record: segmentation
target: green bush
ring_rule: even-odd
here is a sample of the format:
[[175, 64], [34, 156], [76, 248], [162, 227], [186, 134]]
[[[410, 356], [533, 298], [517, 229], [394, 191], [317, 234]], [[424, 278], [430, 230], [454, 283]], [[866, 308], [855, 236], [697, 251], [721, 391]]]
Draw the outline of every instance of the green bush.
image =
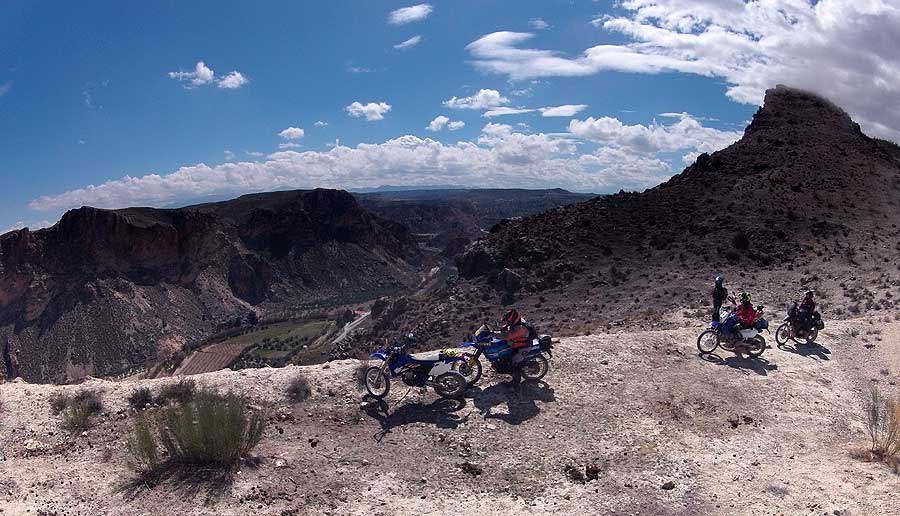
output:
[[167, 402], [186, 403], [192, 400], [197, 390], [196, 384], [192, 379], [186, 378], [182, 378], [178, 382], [168, 384], [163, 386], [156, 398], [156, 404], [164, 406]]
[[152, 391], [147, 387], [139, 387], [130, 394], [127, 400], [130, 407], [137, 410], [142, 409], [154, 403], [154, 399]]
[[[232, 393], [222, 395], [213, 391], [203, 389], [195, 392], [191, 401], [172, 404], [152, 423], [142, 419], [136, 424], [129, 439], [128, 449], [132, 458], [131, 463], [137, 469], [149, 472], [161, 466], [230, 469], [260, 442], [266, 423], [265, 414], [251, 411], [245, 398]], [[163, 450], [165, 455], [159, 456], [159, 450]]]
[[86, 430], [91, 426], [93, 416], [102, 411], [103, 407], [100, 392], [93, 390], [83, 390], [72, 396], [61, 395], [51, 400], [51, 405], [54, 410], [61, 404], [63, 406], [62, 413], [62, 428], [73, 433]]
[[308, 379], [304, 375], [300, 374], [289, 383], [286, 393], [289, 400], [295, 403], [298, 403], [307, 400], [311, 394], [311, 390]]
[[900, 452], [900, 401], [885, 397], [874, 385], [870, 390], [870, 395], [865, 406], [865, 421], [871, 444], [870, 451], [873, 456], [891, 462]]

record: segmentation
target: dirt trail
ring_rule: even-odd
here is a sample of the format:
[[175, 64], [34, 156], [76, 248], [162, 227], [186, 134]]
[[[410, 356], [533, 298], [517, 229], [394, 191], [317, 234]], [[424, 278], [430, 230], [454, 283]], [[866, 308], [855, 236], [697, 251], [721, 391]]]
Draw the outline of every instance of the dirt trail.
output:
[[[499, 377], [489, 373], [460, 403], [413, 391], [397, 404], [408, 388], [394, 384], [387, 414], [359, 411], [360, 392], [351, 377], [357, 362], [350, 360], [316, 366], [217, 372], [193, 377], [205, 385], [242, 391], [273, 410], [265, 438], [255, 452], [261, 464], [244, 466], [223, 488], [171, 479], [152, 489], [127, 483], [134, 478], [125, 465], [124, 436], [134, 419], [123, 400], [137, 384], [155, 387], [171, 380], [87, 383], [104, 391], [107, 413], [87, 435], [67, 438], [60, 433], [57, 418], [49, 414], [48, 395], [70, 387], [10, 383], [0, 386], [0, 506], [6, 514], [263, 515], [327, 514], [406, 515], [588, 514], [679, 515], [900, 515], [899, 477], [885, 466], [855, 460], [850, 453], [866, 444], [860, 419], [863, 396], [873, 381], [892, 394], [900, 372], [900, 322], [885, 323], [869, 318], [832, 323], [822, 334], [820, 347], [768, 349], [761, 360], [743, 360], [724, 352], [703, 360], [693, 344], [699, 329], [608, 334], [562, 339], [546, 381], [512, 395]], [[289, 380], [302, 371], [311, 381], [314, 392], [309, 400], [292, 408], [282, 394]], [[586, 466], [596, 467], [597, 479], [583, 484], [570, 478], [572, 468], [583, 472]]]

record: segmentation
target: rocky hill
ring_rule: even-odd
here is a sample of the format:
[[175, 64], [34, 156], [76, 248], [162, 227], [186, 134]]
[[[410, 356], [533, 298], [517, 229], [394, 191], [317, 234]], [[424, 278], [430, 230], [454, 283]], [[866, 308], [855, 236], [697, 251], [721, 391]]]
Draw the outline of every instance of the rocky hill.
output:
[[755, 302], [778, 310], [804, 289], [816, 289], [827, 318], [843, 317], [867, 310], [893, 307], [900, 296], [900, 274], [896, 262], [900, 246], [900, 156], [897, 145], [867, 137], [842, 109], [815, 95], [781, 86], [768, 91], [765, 100], [740, 141], [711, 155], [701, 155], [695, 163], [665, 183], [640, 193], [618, 193], [497, 225], [458, 259], [460, 281], [422, 299], [403, 300], [403, 310], [386, 310], [392, 319], [372, 322], [380, 331], [359, 338], [361, 348], [376, 338], [391, 336], [390, 332], [415, 328], [434, 339], [432, 346], [461, 337], [462, 332], [483, 320], [496, 321], [502, 305], [515, 305], [546, 330], [570, 335], [632, 323], [647, 326], [667, 325], [681, 309], [699, 313], [708, 309], [713, 276], [724, 274], [728, 289], [751, 291]]
[[91, 374], [101, 375], [171, 353], [224, 327], [277, 312], [292, 311], [356, 302], [408, 289], [418, 282], [417, 267], [422, 258], [418, 245], [405, 227], [370, 214], [348, 193], [331, 189], [250, 195], [230, 201], [168, 210], [141, 208], [103, 210], [87, 207], [67, 212], [56, 226], [38, 231], [20, 230], [0, 236], [0, 344], [6, 377], [21, 376], [29, 381], [65, 381]]

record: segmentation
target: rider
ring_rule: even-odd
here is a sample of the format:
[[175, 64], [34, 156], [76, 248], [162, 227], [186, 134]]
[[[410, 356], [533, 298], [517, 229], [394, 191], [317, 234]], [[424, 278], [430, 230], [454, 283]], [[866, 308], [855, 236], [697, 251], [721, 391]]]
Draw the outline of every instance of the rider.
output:
[[712, 321], [716, 322], [720, 321], [720, 312], [723, 302], [726, 300], [728, 293], [727, 289], [723, 287], [723, 283], [724, 279], [720, 276], [715, 277], [715, 284], [712, 293], [713, 304]]
[[805, 293], [803, 301], [799, 304], [798, 323], [798, 328], [808, 329], [811, 321], [815, 313], [816, 305], [814, 298], [814, 291], [810, 290]]
[[737, 309], [737, 313], [739, 320], [739, 324], [735, 331], [739, 331], [741, 329], [752, 328], [761, 314], [753, 306], [751, 302], [752, 299], [750, 294], [746, 292], [740, 293], [740, 304]]
[[[515, 366], [519, 364], [524, 360], [526, 352], [529, 347], [529, 343], [532, 337], [532, 328], [520, 315], [517, 309], [513, 308], [506, 311], [501, 321], [502, 326], [497, 333], [497, 338], [504, 340], [508, 343], [513, 350], [513, 355], [511, 358], [511, 364]], [[520, 378], [518, 369], [514, 367], [513, 383], [517, 385]]]

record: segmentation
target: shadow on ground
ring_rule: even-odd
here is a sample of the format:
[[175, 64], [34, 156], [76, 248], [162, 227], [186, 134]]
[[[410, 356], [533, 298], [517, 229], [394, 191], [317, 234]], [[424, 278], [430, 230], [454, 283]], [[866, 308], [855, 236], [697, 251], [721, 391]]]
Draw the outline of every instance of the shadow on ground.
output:
[[818, 360], [830, 360], [831, 350], [828, 348], [817, 343], [807, 344], [797, 341], [792, 340], [784, 344], [778, 345], [778, 348], [786, 352], [793, 353], [805, 357]]
[[739, 370], [747, 374], [754, 373], [763, 376], [767, 376], [769, 372], [777, 370], [778, 366], [761, 357], [757, 358], [747, 357], [740, 355], [734, 355], [724, 358], [713, 352], [699, 355], [701, 359], [714, 364], [726, 366]]

